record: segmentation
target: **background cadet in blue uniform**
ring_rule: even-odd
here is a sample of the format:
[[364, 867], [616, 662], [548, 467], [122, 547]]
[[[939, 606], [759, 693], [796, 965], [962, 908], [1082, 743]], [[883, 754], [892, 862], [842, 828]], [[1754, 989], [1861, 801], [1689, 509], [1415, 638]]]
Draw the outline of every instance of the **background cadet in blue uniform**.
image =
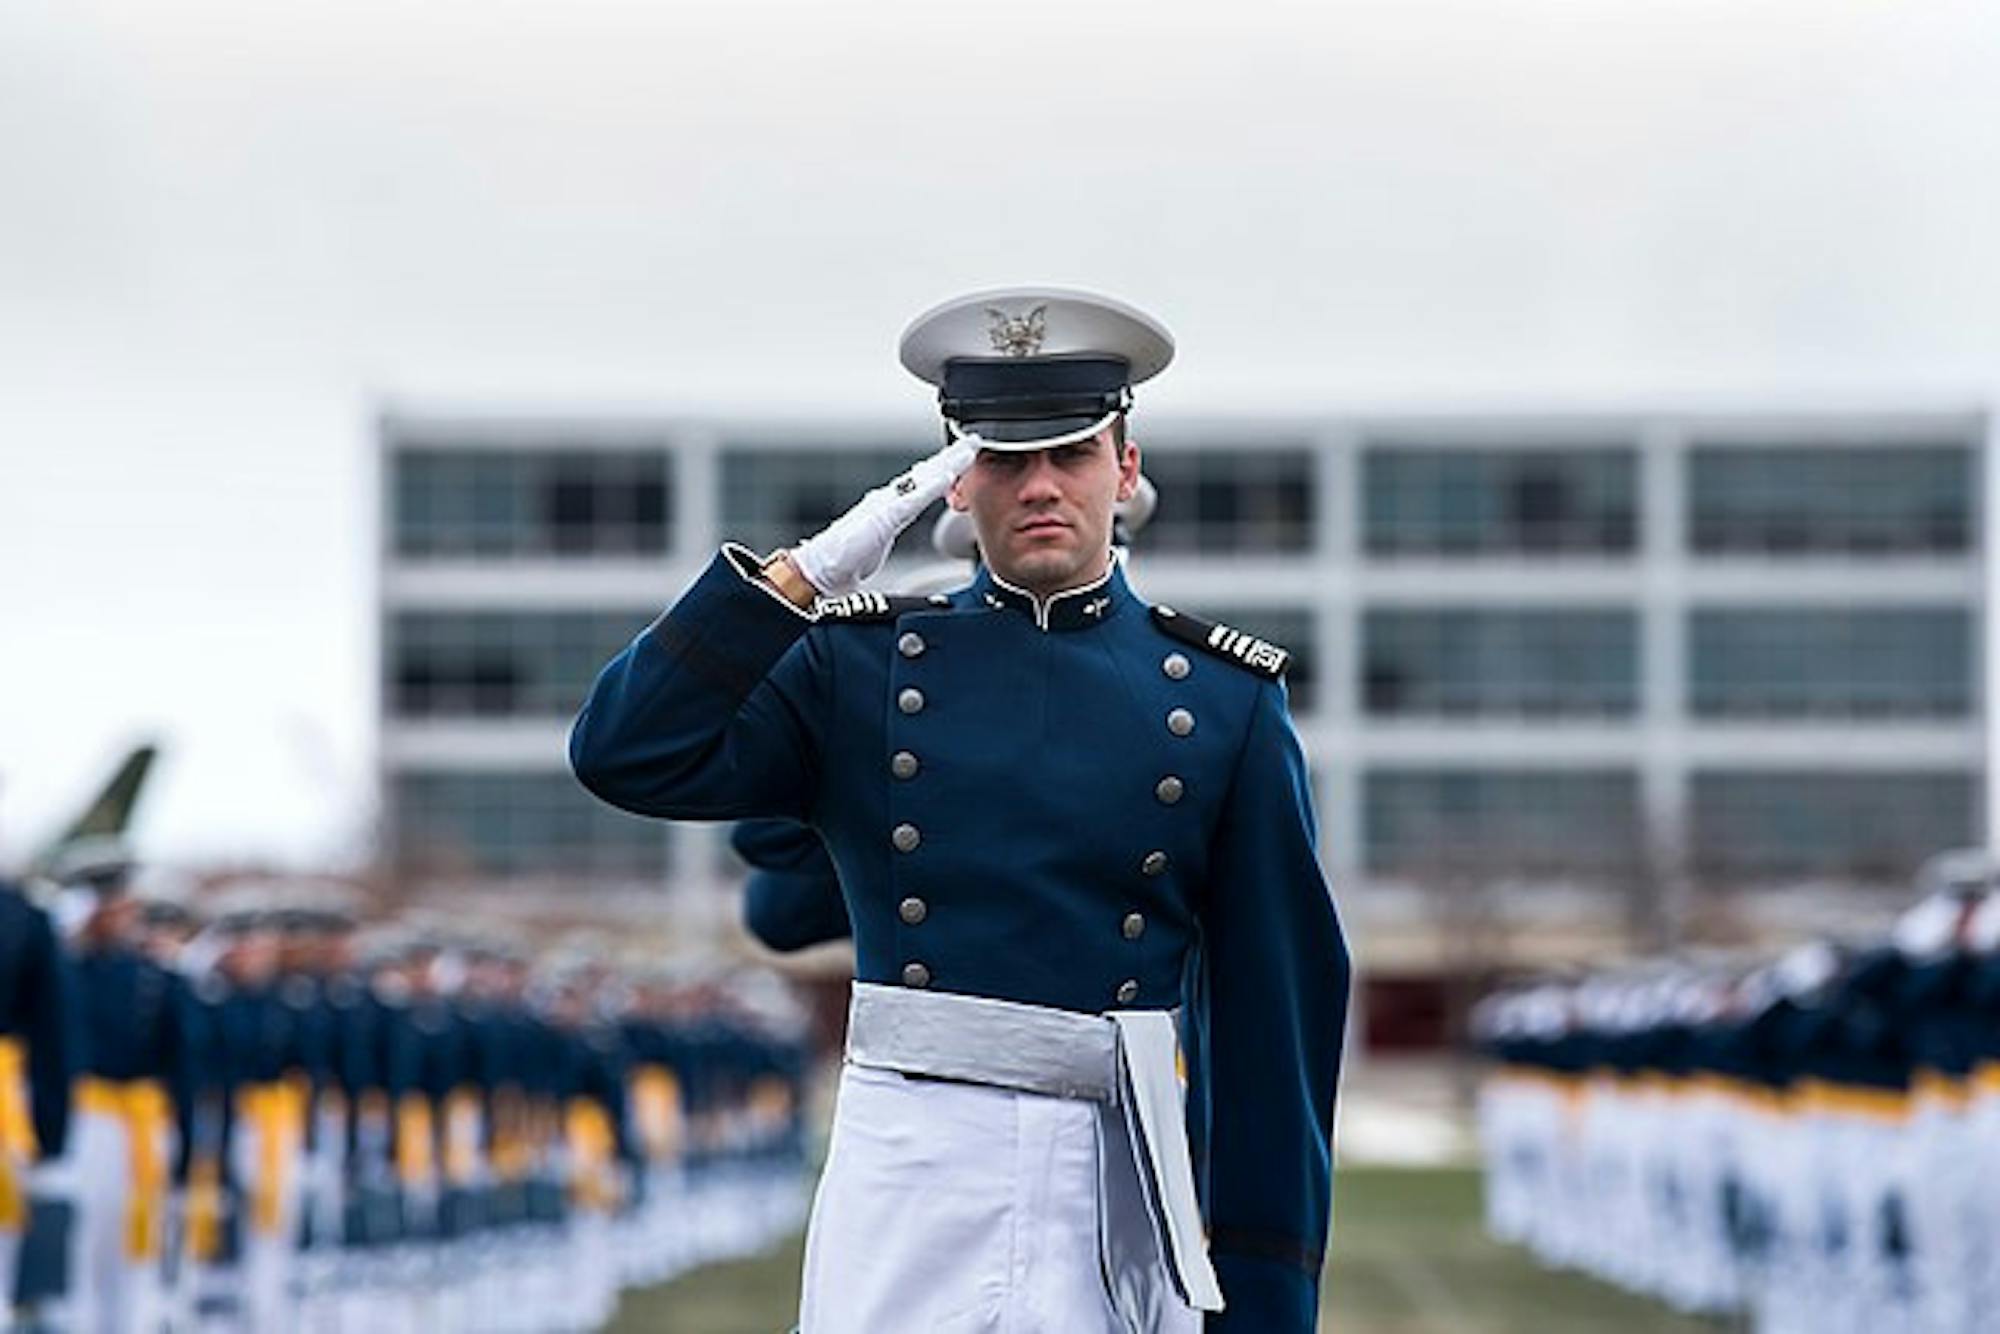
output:
[[738, 823], [729, 836], [733, 850], [752, 868], [744, 887], [743, 921], [751, 935], [772, 950], [789, 953], [820, 943], [849, 938], [851, 928], [835, 865], [820, 839], [809, 827], [789, 820], [749, 820]]
[[[211, 926], [205, 948], [214, 951], [213, 965], [195, 981], [195, 995], [202, 1004], [212, 1058], [204, 1092], [197, 1095], [196, 1156], [190, 1167], [189, 1238], [198, 1311], [260, 1328], [288, 1326], [293, 1314], [291, 1271], [298, 1221], [297, 1147], [303, 1136], [304, 1106], [286, 1076], [296, 1065], [297, 1015], [278, 995], [280, 948], [273, 915], [262, 905], [226, 912]], [[211, 1114], [220, 1122], [220, 1134], [206, 1134], [200, 1119]], [[220, 1185], [220, 1213], [209, 1199], [212, 1185]]]
[[[1982, 1049], [1990, 1058], [1997, 1009], [1991, 949], [2000, 944], [2000, 898], [1992, 893], [1995, 863], [1982, 852], [1942, 854], [1925, 870], [1933, 892], [1899, 918], [1888, 943], [1800, 945], [1773, 962], [1647, 961], [1570, 986], [1549, 982], [1481, 1004], [1478, 1021], [1500, 1066], [1481, 1097], [1492, 1229], [1552, 1262], [1665, 1298], [1677, 1307], [1767, 1331], [1984, 1330], [1991, 1327], [1993, 1127], [1978, 1105]], [[1659, 1189], [1619, 1189], [1627, 1164]], [[1605, 1148], [1631, 1153], [1627, 1162], [1605, 1160]]]
[[180, 1157], [177, 1128], [191, 1120], [194, 1082], [200, 1077], [198, 1026], [184, 981], [151, 958], [141, 946], [145, 905], [127, 893], [123, 879], [98, 885], [95, 904], [75, 941], [77, 989], [86, 1035], [84, 1067], [78, 1086], [79, 1122], [80, 1225], [76, 1252], [79, 1323], [96, 1330], [151, 1330], [166, 1316], [166, 1259], [170, 1194]]
[[[904, 339], [904, 364], [939, 387], [953, 442], [794, 550], [767, 561], [733, 546], [601, 675], [572, 735], [571, 760], [587, 787], [623, 809], [674, 818], [786, 817], [813, 825], [839, 869], [857, 944], [857, 1007], [909, 1009], [923, 996], [1012, 1002], [977, 1010], [1040, 1026], [1048, 1013], [1155, 1015], [1186, 1006], [1208, 1040], [1207, 1177], [1206, 1222], [1226, 1313], [1207, 1317], [1211, 1330], [1310, 1330], [1330, 1211], [1330, 1133], [1347, 989], [1345, 946], [1318, 863], [1303, 758], [1287, 717], [1278, 647], [1140, 602], [1109, 558], [1110, 508], [1137, 483], [1139, 453], [1123, 434], [1130, 388], [1165, 366], [1172, 344], [1155, 322], [1110, 301], [1062, 292], [1009, 292], [955, 301], [920, 320]], [[850, 1063], [806, 1271], [805, 1333], [894, 1325], [992, 1290], [1001, 1304], [1053, 1301], [1065, 1328], [1085, 1330], [1135, 1314], [1144, 1329], [1185, 1329], [1191, 1306], [1215, 1307], [1208, 1257], [1188, 1251], [1185, 1233], [1155, 1237], [1151, 1254], [1179, 1302], [1113, 1256], [1116, 1316], [1104, 1294], [1095, 1252], [1134, 1238], [1062, 1234], [1073, 1216], [1028, 1219], [1052, 1240], [1033, 1265], [995, 1275], [986, 1228], [955, 1249], [949, 1228], [900, 1238], [870, 1227], [870, 1190], [843, 1160], [843, 1134], [863, 1106], [901, 1098], [850, 1037]], [[945, 493], [975, 520], [988, 566], [965, 590], [910, 603], [850, 592], [879, 567], [898, 531]], [[982, 1066], [971, 1084], [914, 1081], [903, 1104], [919, 1138], [942, 1099], [1040, 1089], [1034, 1069], [1004, 1076]], [[970, 1008], [931, 1001], [918, 1021], [961, 1033]], [[937, 1061], [976, 1060], [941, 1043]], [[1098, 1217], [1094, 1192], [1073, 1217]]]
[[344, 1218], [344, 1166], [348, 1135], [348, 1103], [342, 1077], [346, 1008], [352, 1001], [352, 939], [358, 923], [331, 889], [310, 894], [271, 915], [280, 940], [277, 997], [287, 1013], [290, 1036], [286, 1081], [292, 1092], [297, 1148], [296, 1244], [291, 1285], [298, 1298], [297, 1315], [303, 1324], [321, 1323], [338, 1304], [340, 1249]]
[[[24, 1318], [34, 1314], [33, 1308], [62, 1295], [63, 1261], [71, 1202], [59, 1196], [45, 1179], [66, 1157], [70, 1130], [73, 1078], [82, 1057], [73, 980], [49, 917], [15, 885], [0, 880], [0, 1309], [18, 1305]], [[17, 1267], [38, 1210], [45, 1215], [33, 1249], [48, 1253], [42, 1264]]]

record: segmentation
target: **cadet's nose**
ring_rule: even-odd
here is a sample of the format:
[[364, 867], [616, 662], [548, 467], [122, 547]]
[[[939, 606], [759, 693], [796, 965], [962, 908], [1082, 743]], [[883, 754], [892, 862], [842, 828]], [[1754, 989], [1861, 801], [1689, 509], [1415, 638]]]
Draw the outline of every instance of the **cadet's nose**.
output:
[[1041, 503], [1061, 497], [1055, 467], [1049, 462], [1047, 454], [1044, 450], [1034, 454], [1023, 474], [1017, 497], [1023, 503]]

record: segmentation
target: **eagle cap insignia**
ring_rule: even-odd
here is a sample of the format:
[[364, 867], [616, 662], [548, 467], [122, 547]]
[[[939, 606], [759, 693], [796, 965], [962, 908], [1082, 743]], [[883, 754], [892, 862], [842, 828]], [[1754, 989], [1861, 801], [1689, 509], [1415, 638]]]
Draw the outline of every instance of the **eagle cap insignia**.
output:
[[986, 307], [986, 313], [991, 322], [988, 331], [993, 350], [1007, 356], [1024, 357], [1039, 353], [1046, 337], [1046, 303], [1035, 306], [1024, 315], [1013, 315], [994, 307]]

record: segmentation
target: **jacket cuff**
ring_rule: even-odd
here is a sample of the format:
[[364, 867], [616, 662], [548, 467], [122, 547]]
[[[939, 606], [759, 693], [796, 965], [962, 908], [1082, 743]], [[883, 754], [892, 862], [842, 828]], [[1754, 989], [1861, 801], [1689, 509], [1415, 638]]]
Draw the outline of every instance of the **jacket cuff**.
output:
[[760, 556], [741, 544], [725, 542], [718, 553], [743, 579], [773, 598], [794, 615], [813, 623], [819, 619], [818, 600], [810, 608], [801, 608], [773, 584], [763, 573], [763, 568], [770, 558]]
[[1225, 1311], [1207, 1315], [1204, 1334], [1313, 1334], [1318, 1324], [1318, 1277], [1292, 1265], [1224, 1252], [1212, 1256], [1225, 1303]]
[[757, 576], [756, 556], [741, 547], [725, 547], [677, 600], [642, 636], [660, 651], [685, 664], [724, 690], [740, 696], [748, 694], [777, 661], [817, 621], [817, 612], [802, 610]]

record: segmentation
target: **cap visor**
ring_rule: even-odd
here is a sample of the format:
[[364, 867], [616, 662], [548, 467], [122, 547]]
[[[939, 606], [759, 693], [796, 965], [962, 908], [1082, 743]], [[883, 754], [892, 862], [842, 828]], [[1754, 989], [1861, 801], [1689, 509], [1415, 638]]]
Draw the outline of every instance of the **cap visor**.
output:
[[962, 433], [979, 436], [982, 446], [1005, 452], [1027, 452], [1071, 442], [1108, 424], [1117, 414], [1106, 416], [1086, 416], [1007, 421], [969, 421], [956, 424]]

